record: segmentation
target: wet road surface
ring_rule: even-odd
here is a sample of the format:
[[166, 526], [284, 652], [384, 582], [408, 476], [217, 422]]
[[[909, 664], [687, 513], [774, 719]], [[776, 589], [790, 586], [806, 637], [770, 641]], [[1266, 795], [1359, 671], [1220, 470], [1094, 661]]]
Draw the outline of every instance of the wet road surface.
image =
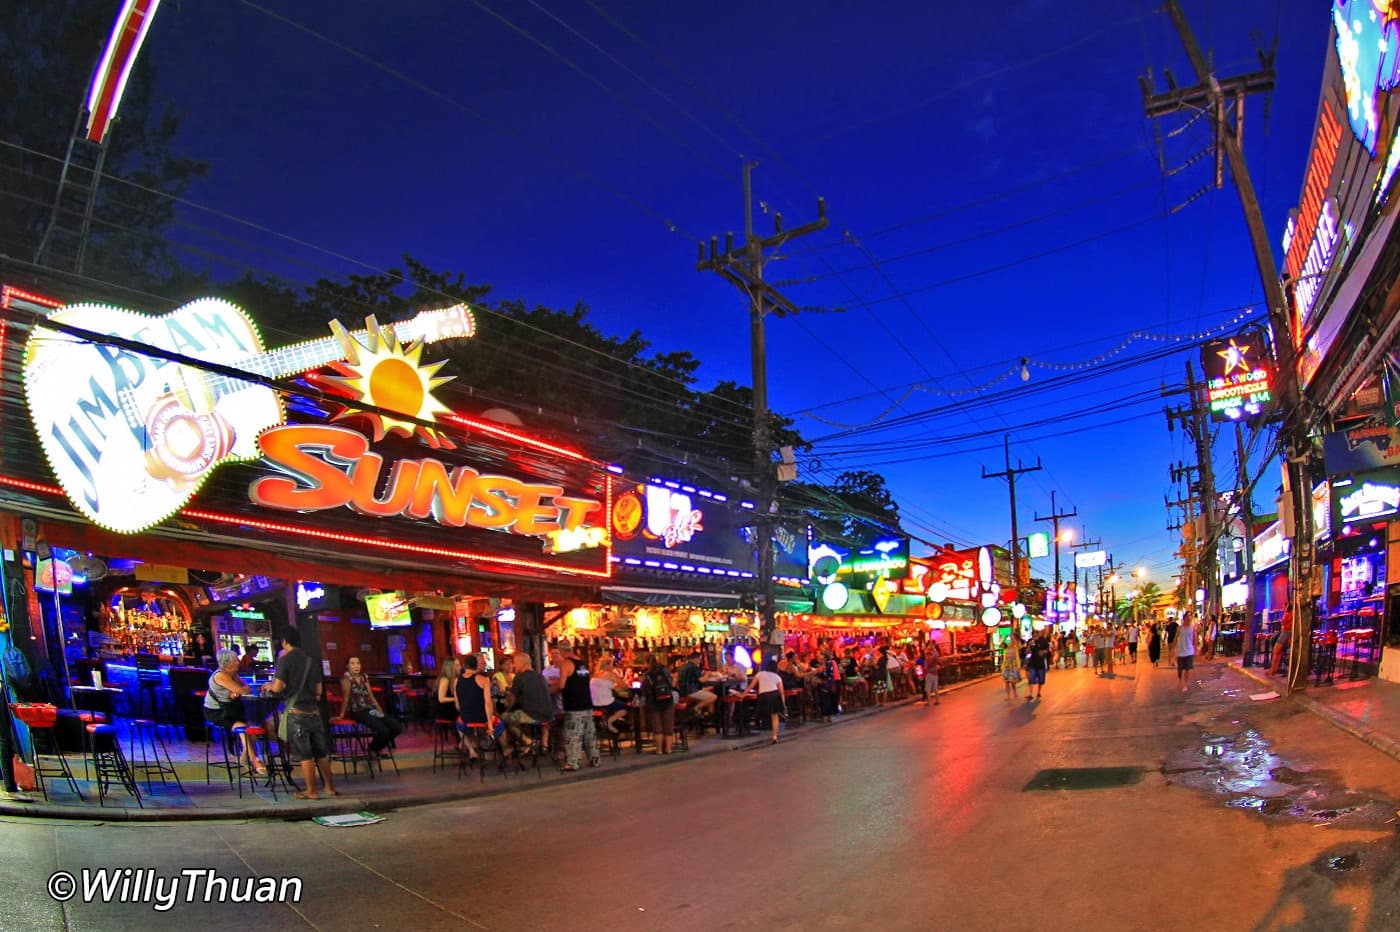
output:
[[[86, 825], [17, 820], [0, 823], [0, 863], [10, 881], [10, 895], [0, 898], [0, 929], [288, 929], [766, 929], [1084, 929], [1400, 929], [1400, 855], [1396, 819], [1400, 764], [1286, 702], [1251, 702], [1259, 687], [1220, 666], [1203, 664], [1188, 695], [1177, 691], [1175, 672], [1141, 663], [1105, 680], [1085, 669], [1051, 672], [1043, 702], [1005, 701], [999, 681], [949, 693], [939, 707], [899, 707], [858, 722], [806, 726], [780, 745], [541, 791], [395, 812], [381, 825], [336, 830], [305, 823]], [[144, 867], [160, 878], [198, 867], [224, 877], [300, 878], [303, 893], [297, 903], [177, 903], [166, 912], [138, 903], [57, 903], [45, 890], [51, 873]]]

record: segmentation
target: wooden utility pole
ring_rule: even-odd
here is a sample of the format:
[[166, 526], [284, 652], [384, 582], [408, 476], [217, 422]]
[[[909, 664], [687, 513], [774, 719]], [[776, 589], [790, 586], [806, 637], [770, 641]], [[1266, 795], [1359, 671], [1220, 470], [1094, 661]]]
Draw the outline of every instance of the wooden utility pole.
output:
[[1072, 512], [1058, 512], [1055, 501], [1056, 493], [1052, 489], [1051, 494], [1051, 514], [1046, 516], [1035, 515], [1035, 521], [1051, 521], [1054, 537], [1053, 543], [1054, 563], [1054, 598], [1057, 606], [1061, 596], [1060, 541], [1060, 519], [1077, 516], [1077, 506]]
[[756, 236], [753, 226], [751, 173], [756, 164], [747, 162], [743, 168], [745, 239], [740, 248], [735, 248], [732, 233], [727, 234], [724, 252], [718, 250], [718, 237], [711, 237], [707, 257], [705, 244], [700, 244], [697, 270], [717, 272], [748, 296], [750, 321], [756, 496], [756, 542], [758, 550], [758, 592], [762, 637], [766, 643], [776, 628], [773, 577], [773, 516], [776, 509], [777, 477], [773, 460], [773, 442], [767, 400], [766, 373], [766, 349], [764, 319], [770, 313], [780, 316], [798, 313], [798, 308], [778, 291], [763, 280], [763, 270], [768, 254], [795, 238], [824, 229], [828, 225], [823, 198], [817, 198], [817, 220], [788, 231], [783, 230], [781, 213], [774, 213], [775, 233], [767, 238]]
[[[1100, 546], [1102, 543], [1101, 539], [1092, 541], [1087, 538], [1087, 532], [1085, 532], [1084, 539], [1077, 543], [1071, 545], [1071, 549], [1078, 550], [1087, 551], [1092, 548]], [[1077, 602], [1081, 591], [1079, 587], [1078, 576], [1078, 566], [1076, 560], [1075, 573], [1076, 597], [1075, 601]], [[1086, 566], [1084, 574], [1084, 590], [1087, 590], [1089, 586], [1089, 572]], [[1087, 606], [1087, 596], [1085, 600]]]
[[1217, 163], [1217, 187], [1223, 183], [1223, 162], [1228, 165], [1245, 218], [1272, 325], [1277, 360], [1282, 439], [1285, 453], [1286, 513], [1291, 514], [1293, 544], [1290, 561], [1292, 628], [1288, 691], [1305, 688], [1313, 622], [1312, 579], [1312, 519], [1308, 462], [1311, 448], [1308, 438], [1308, 419], [1299, 383], [1294, 335], [1269, 236], [1242, 149], [1243, 115], [1245, 96], [1273, 88], [1273, 55], [1260, 55], [1263, 71], [1232, 78], [1218, 79], [1195, 38], [1177, 0], [1166, 0], [1165, 7], [1177, 30], [1198, 82], [1192, 88], [1174, 89], [1163, 95], [1153, 95], [1150, 76], [1143, 83], [1145, 109], [1149, 119], [1183, 110], [1211, 112], [1214, 126]]
[[[1168, 528], [1182, 530], [1182, 543], [1177, 555], [1183, 562], [1182, 580], [1184, 589], [1181, 608], [1194, 605], [1198, 581], [1199, 538], [1197, 520], [1198, 501], [1196, 495], [1200, 483], [1192, 478], [1200, 476], [1198, 466], [1179, 463], [1168, 470], [1173, 483], [1183, 486], [1183, 496], [1175, 501], [1165, 500], [1168, 509], [1179, 508], [1182, 512], [1181, 523]], [[1168, 416], [1180, 419], [1186, 415], [1185, 409], [1178, 408], [1175, 412], [1168, 412]]]
[[[1009, 434], [1004, 436], [1005, 471], [997, 473], [988, 473], [985, 467], [982, 467], [982, 478], [1007, 478], [1010, 494], [1012, 574], [1014, 585], [1019, 590], [1021, 586], [1019, 574], [1020, 568], [1019, 533], [1015, 485], [1016, 475], [1037, 471], [1043, 469], [1038, 455], [1035, 467], [1024, 467], [1019, 459], [1015, 468], [1011, 466], [1009, 451]], [[1024, 602], [1024, 595], [1017, 601]]]
[[1242, 643], [1243, 665], [1250, 665], [1254, 624], [1254, 588], [1252, 491], [1249, 484], [1247, 472], [1247, 459], [1244, 447], [1242, 426], [1238, 421], [1234, 424], [1237, 450], [1237, 486], [1239, 490], [1241, 515], [1244, 526], [1244, 542], [1245, 571], [1247, 584], [1245, 608], [1246, 622]]

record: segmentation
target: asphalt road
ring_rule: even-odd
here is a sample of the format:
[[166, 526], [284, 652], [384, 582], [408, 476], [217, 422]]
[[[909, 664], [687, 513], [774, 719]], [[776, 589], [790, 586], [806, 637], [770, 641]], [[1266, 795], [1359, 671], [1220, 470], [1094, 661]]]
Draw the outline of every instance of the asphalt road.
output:
[[[396, 812], [376, 826], [335, 829], [304, 823], [97, 825], [15, 819], [0, 823], [0, 863], [8, 888], [0, 899], [0, 929], [436, 929], [1018, 929], [1400, 929], [1400, 861], [1395, 822], [1400, 764], [1313, 717], [1280, 702], [1251, 702], [1259, 686], [1208, 664], [1186, 697], [1176, 689], [1175, 673], [1142, 664], [1109, 681], [1085, 671], [1052, 671], [1044, 701], [1007, 703], [996, 681], [953, 692], [938, 707], [901, 707], [857, 722], [806, 726], [789, 742], [575, 785]], [[145, 868], [152, 879], [179, 883], [176, 904], [82, 902], [83, 872]], [[181, 874], [206, 869], [219, 878], [300, 878], [297, 903], [202, 903], [207, 877]], [[1136, 781], [1099, 788], [1027, 790], [1045, 768], [1127, 768], [1090, 774]], [[80, 889], [62, 905], [45, 890], [52, 874], [71, 872]]]

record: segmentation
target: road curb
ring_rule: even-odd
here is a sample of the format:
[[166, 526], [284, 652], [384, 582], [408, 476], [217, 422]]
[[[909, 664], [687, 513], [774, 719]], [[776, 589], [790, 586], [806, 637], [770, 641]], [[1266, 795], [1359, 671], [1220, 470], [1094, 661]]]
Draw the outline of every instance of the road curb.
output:
[[[380, 813], [411, 807], [489, 798], [586, 781], [599, 780], [731, 752], [755, 749], [769, 744], [768, 737], [761, 735], [755, 738], [738, 739], [663, 756], [625, 751], [612, 765], [575, 772], [571, 777], [545, 780], [527, 773], [512, 774], [510, 779], [468, 785], [463, 782], [441, 788], [411, 789], [368, 796], [345, 795], [314, 802], [292, 800], [288, 794], [279, 794], [278, 802], [256, 809], [232, 806], [130, 809], [125, 807], [93, 811], [88, 805], [66, 805], [0, 793], [0, 816], [98, 823], [108, 822], [139, 823], [211, 821], [301, 821], [320, 816], [358, 812], [367, 809]], [[832, 722], [832, 726], [866, 719], [892, 709], [917, 703], [918, 698], [910, 698], [844, 714]], [[787, 733], [780, 745], [801, 739], [805, 733], [821, 733], [811, 720]], [[991, 675], [943, 687], [939, 692], [947, 694], [989, 679]]]
[[[1284, 698], [1396, 760], [1400, 760], [1400, 742], [1368, 726], [1356, 719], [1338, 712], [1310, 697], [1303, 691]], [[1269, 678], [1241, 665], [1231, 664], [1231, 668], [1240, 672], [1257, 683], [1276, 691], [1279, 684]]]

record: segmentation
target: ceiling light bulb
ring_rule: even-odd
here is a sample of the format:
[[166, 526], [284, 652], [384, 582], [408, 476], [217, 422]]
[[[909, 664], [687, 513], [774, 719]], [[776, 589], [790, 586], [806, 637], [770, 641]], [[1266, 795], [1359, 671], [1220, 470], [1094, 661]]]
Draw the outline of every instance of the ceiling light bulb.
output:
[[1020, 377], [1023, 382], [1029, 381], [1030, 377], [1030, 372], [1028, 366], [1028, 358], [1022, 358], [1021, 362]]

